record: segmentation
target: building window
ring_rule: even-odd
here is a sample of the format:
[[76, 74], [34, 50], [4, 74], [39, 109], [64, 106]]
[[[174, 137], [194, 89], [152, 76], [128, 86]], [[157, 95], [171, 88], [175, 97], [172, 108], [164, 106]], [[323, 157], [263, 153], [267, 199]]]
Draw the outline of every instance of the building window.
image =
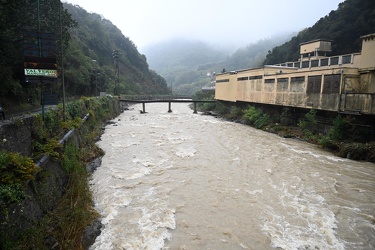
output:
[[299, 68], [300, 68], [300, 62], [294, 62], [294, 67]]
[[320, 65], [323, 66], [328, 66], [328, 58], [324, 58], [326, 59], [321, 59], [320, 61]]
[[311, 60], [311, 67], [318, 67], [319, 65], [319, 60]]
[[339, 61], [339, 57], [331, 57], [330, 60], [330, 65], [338, 65]]
[[261, 75], [257, 75], [259, 76], [251, 76], [250, 75], [249, 80], [261, 79], [264, 77]]
[[249, 79], [248, 77], [241, 77], [236, 79], [238, 80], [236, 81], [245, 81]]
[[309, 61], [303, 61], [302, 64], [302, 68], [309, 68]]
[[328, 93], [326, 94], [333, 93], [339, 93], [341, 76], [340, 74], [333, 74], [329, 75], [324, 75], [323, 93]]
[[284, 92], [288, 90], [288, 78], [278, 78], [277, 81], [277, 92]]
[[351, 62], [351, 60], [352, 56], [350, 55], [345, 55], [347, 56], [342, 56], [342, 64], [350, 64]]
[[303, 93], [304, 92], [304, 88], [305, 78], [304, 76], [299, 76], [301, 77], [291, 77], [290, 86], [290, 92], [299, 92]]
[[304, 82], [305, 81], [305, 77], [303, 76], [299, 77], [291, 77], [291, 83], [296, 82]]
[[310, 76], [308, 77], [308, 81], [307, 86], [306, 93], [320, 93], [321, 87], [321, 82], [322, 76], [320, 75], [316, 75], [318, 76]]
[[275, 83], [275, 79], [265, 79], [265, 83]]
[[287, 63], [287, 67], [293, 67], [293, 63]]
[[221, 80], [216, 80], [216, 83], [225, 82], [229, 82], [229, 79], [219, 79]]

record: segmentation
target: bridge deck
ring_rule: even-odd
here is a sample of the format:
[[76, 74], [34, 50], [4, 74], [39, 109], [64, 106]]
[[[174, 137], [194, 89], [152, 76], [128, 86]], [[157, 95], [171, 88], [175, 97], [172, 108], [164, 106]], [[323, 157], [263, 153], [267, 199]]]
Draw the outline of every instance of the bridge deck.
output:
[[145, 103], [169, 103], [169, 108], [168, 112], [172, 112], [171, 108], [171, 104], [172, 102], [179, 103], [193, 103], [194, 105], [194, 113], [197, 113], [196, 104], [199, 103], [203, 103], [216, 102], [216, 100], [201, 100], [183, 99], [172, 99], [154, 100], [144, 100], [126, 99], [120, 99], [120, 102], [137, 103], [142, 103], [143, 107], [143, 109], [142, 113], [146, 113], [145, 108]]

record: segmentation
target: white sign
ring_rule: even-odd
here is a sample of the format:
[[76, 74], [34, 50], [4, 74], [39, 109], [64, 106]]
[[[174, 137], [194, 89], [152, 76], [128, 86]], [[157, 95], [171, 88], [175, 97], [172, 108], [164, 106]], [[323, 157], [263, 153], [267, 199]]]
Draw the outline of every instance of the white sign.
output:
[[45, 69], [29, 69], [25, 68], [24, 73], [25, 71], [25, 75], [32, 76], [42, 76], [53, 77], [57, 77], [57, 70]]

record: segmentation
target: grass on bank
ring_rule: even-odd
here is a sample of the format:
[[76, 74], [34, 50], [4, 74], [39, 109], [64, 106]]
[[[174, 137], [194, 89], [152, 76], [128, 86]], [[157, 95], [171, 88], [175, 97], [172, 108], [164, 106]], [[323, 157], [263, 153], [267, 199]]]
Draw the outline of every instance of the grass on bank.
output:
[[[52, 210], [47, 213], [38, 223], [32, 226], [15, 241], [6, 236], [14, 230], [17, 235], [17, 230], [12, 227], [12, 221], [3, 221], [0, 230], [0, 249], [48, 249], [54, 246], [58, 249], [83, 249], [82, 240], [85, 228], [98, 216], [93, 207], [92, 197], [88, 186], [86, 164], [93, 159], [104, 154], [102, 150], [95, 144], [96, 140], [102, 132], [102, 122], [111, 118], [115, 114], [110, 96], [103, 98], [84, 98], [68, 104], [66, 113], [67, 121], [63, 120], [62, 107], [47, 112], [44, 120], [37, 114], [34, 120], [32, 135], [33, 145], [31, 157], [22, 157], [18, 154], [0, 150], [0, 212], [3, 218], [7, 218], [6, 214], [10, 212], [8, 207], [17, 204], [21, 204], [26, 196], [27, 182], [34, 180], [38, 175], [38, 181], [43, 181], [44, 176], [50, 175], [47, 169], [42, 170], [35, 165], [35, 161], [44, 155], [48, 155], [60, 164], [61, 168], [67, 175], [67, 185], [64, 190], [64, 194]], [[79, 142], [69, 142], [63, 147], [56, 142], [68, 131], [75, 128], [80, 137]], [[81, 117], [88, 113], [91, 115], [83, 125]], [[38, 194], [41, 204], [45, 198]], [[54, 188], [46, 185], [45, 188]]]

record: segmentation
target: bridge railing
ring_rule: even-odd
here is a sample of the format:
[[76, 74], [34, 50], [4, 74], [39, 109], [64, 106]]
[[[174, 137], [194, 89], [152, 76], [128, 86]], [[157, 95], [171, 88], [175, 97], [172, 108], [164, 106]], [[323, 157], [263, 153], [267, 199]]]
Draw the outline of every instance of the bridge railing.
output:
[[192, 97], [191, 96], [183, 95], [121, 95], [121, 99], [130, 100], [165, 100], [182, 99], [192, 99]]

